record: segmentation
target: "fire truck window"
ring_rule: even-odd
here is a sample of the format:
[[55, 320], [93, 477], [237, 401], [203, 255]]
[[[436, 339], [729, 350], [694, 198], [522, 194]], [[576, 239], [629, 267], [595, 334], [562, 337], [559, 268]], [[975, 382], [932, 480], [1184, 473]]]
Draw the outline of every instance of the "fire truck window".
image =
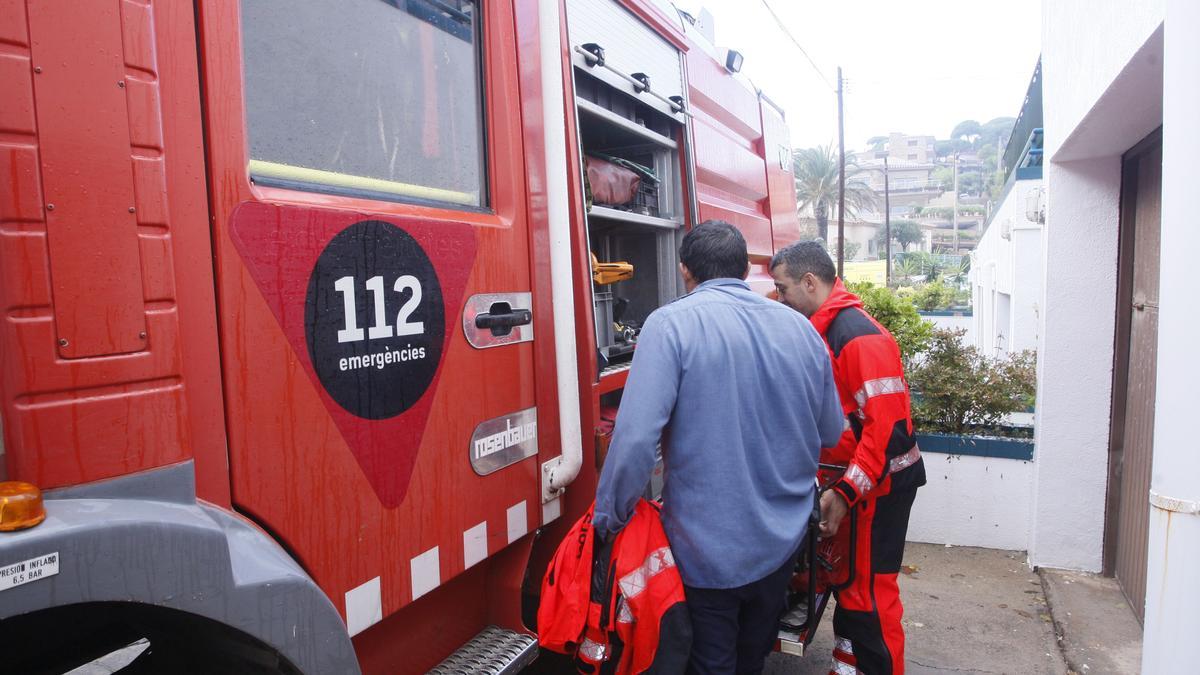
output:
[[281, 2], [277, 0], [242, 0], [245, 88], [251, 178], [258, 184], [385, 199], [482, 207], [487, 205], [483, 126], [479, 14], [477, 0], [339, 0], [335, 2]]

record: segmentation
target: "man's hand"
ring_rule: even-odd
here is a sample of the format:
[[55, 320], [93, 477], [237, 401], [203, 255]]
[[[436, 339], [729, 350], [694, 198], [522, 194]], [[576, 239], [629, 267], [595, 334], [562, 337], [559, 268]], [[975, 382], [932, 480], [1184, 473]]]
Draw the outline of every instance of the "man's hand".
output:
[[847, 514], [849, 507], [845, 500], [833, 490], [827, 490], [821, 495], [820, 504], [821, 520], [819, 526], [819, 531], [821, 538], [828, 538], [836, 535], [842, 520]]

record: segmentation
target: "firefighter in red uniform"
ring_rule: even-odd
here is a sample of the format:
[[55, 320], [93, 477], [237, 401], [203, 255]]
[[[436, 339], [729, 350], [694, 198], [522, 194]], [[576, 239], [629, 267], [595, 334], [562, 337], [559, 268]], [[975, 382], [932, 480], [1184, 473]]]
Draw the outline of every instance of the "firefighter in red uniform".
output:
[[826, 342], [833, 361], [835, 381], [849, 425], [836, 447], [822, 450], [821, 463], [847, 467], [821, 496], [821, 536], [830, 537], [849, 525], [843, 518], [857, 519], [856, 538], [849, 584], [838, 591], [834, 617], [835, 645], [831, 673], [901, 674], [904, 670], [904, 636], [901, 620], [903, 610], [898, 591], [897, 576], [900, 569], [909, 517], [917, 488], [926, 483], [925, 471], [916, 442], [910, 414], [910, 400], [897, 343], [889, 332], [864, 311], [861, 300], [844, 287], [824, 246], [817, 242], [801, 242], [779, 250], [770, 263], [780, 301], [808, 316]]

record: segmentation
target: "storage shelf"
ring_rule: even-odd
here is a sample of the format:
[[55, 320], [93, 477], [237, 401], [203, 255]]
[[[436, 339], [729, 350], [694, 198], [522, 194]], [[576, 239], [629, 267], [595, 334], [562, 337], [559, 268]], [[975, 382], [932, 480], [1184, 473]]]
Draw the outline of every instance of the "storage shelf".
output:
[[598, 394], [603, 395], [624, 388], [629, 375], [632, 364], [630, 361], [603, 369], [600, 374], [600, 379], [598, 385]]
[[666, 229], [678, 229], [682, 223], [673, 220], [627, 211], [597, 205], [593, 205], [588, 214], [589, 219], [594, 218], [601, 218], [628, 223]]
[[579, 112], [598, 118], [631, 134], [643, 141], [647, 141], [669, 149], [677, 149], [677, 144], [674, 140], [640, 125], [633, 121], [612, 112], [590, 101], [577, 97], [576, 101]]

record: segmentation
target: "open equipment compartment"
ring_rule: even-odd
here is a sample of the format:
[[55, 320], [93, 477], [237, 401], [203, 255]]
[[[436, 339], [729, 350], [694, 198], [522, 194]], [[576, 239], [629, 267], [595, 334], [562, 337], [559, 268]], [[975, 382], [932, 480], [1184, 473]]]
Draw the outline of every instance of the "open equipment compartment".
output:
[[597, 159], [630, 167], [640, 177], [636, 196], [622, 204], [591, 203], [586, 217], [589, 249], [599, 263], [629, 263], [633, 269], [633, 277], [607, 284], [593, 283], [597, 351], [601, 356], [602, 375], [624, 369], [632, 355], [638, 331], [651, 312], [682, 294], [683, 287], [677, 266], [677, 252], [684, 222], [682, 175], [678, 139], [683, 139], [683, 123], [577, 67], [575, 71], [576, 97], [581, 160], [586, 164], [582, 173], [587, 183], [587, 162]]

